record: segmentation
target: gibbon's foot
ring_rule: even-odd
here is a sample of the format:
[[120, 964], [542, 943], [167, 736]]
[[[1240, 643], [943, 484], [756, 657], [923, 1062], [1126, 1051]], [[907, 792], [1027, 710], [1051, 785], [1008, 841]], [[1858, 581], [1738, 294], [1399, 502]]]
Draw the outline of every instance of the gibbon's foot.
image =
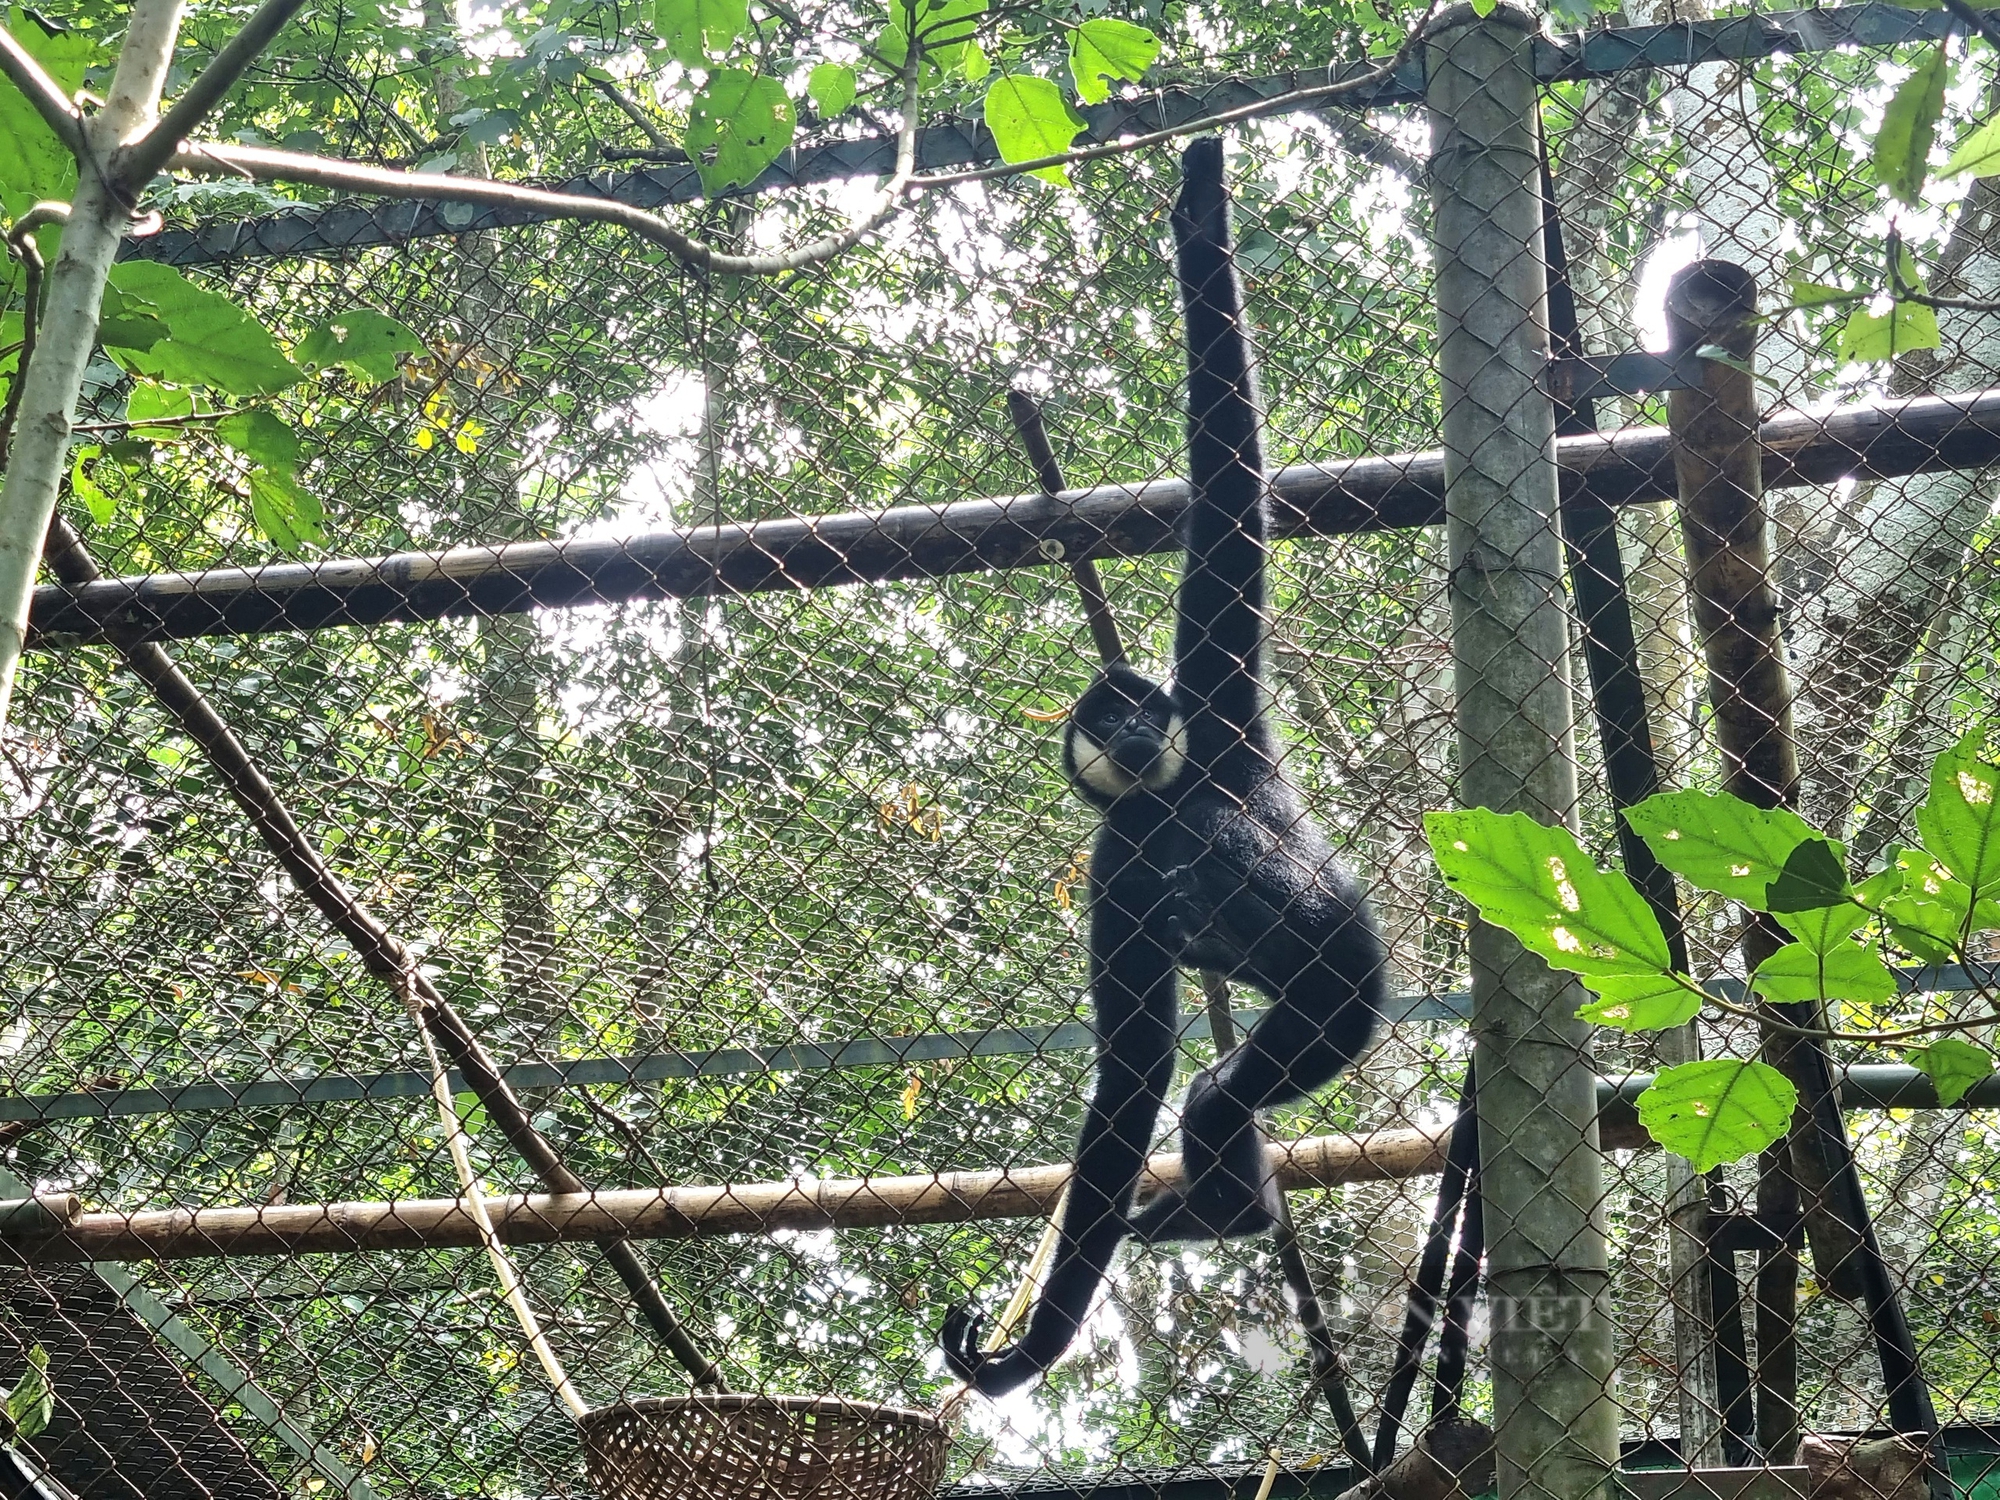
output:
[[1005, 1395], [1043, 1373], [1016, 1345], [989, 1352], [978, 1347], [988, 1320], [967, 1304], [953, 1304], [946, 1313], [940, 1333], [940, 1342], [949, 1369], [976, 1391], [990, 1398]]
[[1192, 1192], [1177, 1187], [1164, 1190], [1133, 1211], [1129, 1221], [1132, 1237], [1147, 1244], [1246, 1237], [1263, 1233], [1277, 1223], [1276, 1187], [1269, 1181], [1260, 1186], [1230, 1181], [1196, 1186]]

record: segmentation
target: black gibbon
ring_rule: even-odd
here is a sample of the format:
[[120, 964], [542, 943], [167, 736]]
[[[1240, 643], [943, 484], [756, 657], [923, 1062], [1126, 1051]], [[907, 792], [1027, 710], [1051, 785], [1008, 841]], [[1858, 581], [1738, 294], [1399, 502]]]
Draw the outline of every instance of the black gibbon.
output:
[[[1384, 945], [1355, 878], [1341, 866], [1284, 775], [1262, 670], [1266, 623], [1267, 502], [1252, 354], [1232, 252], [1221, 140], [1210, 136], [1188, 146], [1173, 220], [1189, 347], [1189, 506], [1171, 686], [1155, 684], [1123, 664], [1110, 665], [1077, 703], [1066, 725], [1065, 765], [1076, 791], [1105, 815], [1090, 863], [1089, 981], [1099, 1042], [1095, 1078], [1052, 1267], [1021, 1338], [991, 1353], [978, 1348], [982, 1320], [962, 1305], [947, 1313], [941, 1338], [949, 1368], [988, 1397], [1007, 1393], [1045, 1371], [1070, 1344], [1122, 1238], [1158, 1242], [1256, 1234], [1274, 1225], [1277, 1201], [1256, 1113], [1316, 1091], [1369, 1045], [1384, 995]], [[1215, 970], [1264, 992], [1270, 1004], [1241, 1045], [1192, 1080], [1181, 1115], [1184, 1180], [1133, 1209], [1135, 1188], [1175, 1064], [1180, 966]]]

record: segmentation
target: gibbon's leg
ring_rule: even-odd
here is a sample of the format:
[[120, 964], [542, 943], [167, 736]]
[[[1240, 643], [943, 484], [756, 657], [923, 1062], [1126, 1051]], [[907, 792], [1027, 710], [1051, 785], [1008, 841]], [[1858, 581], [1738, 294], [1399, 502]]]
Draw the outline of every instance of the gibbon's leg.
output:
[[1235, 1049], [1191, 1082], [1182, 1110], [1181, 1137], [1186, 1176], [1182, 1186], [1162, 1193], [1132, 1215], [1132, 1235], [1145, 1242], [1232, 1237], [1262, 1232], [1276, 1222], [1277, 1196], [1256, 1114], [1316, 1092], [1365, 1049], [1374, 1034], [1381, 997], [1378, 965], [1363, 980], [1321, 961], [1294, 978]]
[[949, 1367], [986, 1396], [1002, 1395], [1043, 1373], [1070, 1345], [1127, 1229], [1127, 1216], [1175, 1064], [1179, 976], [1172, 953], [1149, 933], [1158, 897], [1157, 881], [1114, 885], [1091, 899], [1092, 993], [1099, 1037], [1095, 1084], [1082, 1128], [1055, 1258], [1023, 1335], [1011, 1346], [988, 1353], [978, 1348], [982, 1322], [962, 1306], [947, 1313], [942, 1336]]

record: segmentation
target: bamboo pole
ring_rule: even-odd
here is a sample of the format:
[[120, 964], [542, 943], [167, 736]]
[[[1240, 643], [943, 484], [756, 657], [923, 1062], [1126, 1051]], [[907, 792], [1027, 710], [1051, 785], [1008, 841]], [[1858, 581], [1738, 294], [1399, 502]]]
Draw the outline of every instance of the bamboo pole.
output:
[[[1188, 500], [1185, 480], [1172, 478], [1063, 493], [903, 506], [880, 511], [694, 528], [624, 538], [459, 547], [381, 557], [157, 574], [40, 588], [34, 595], [29, 644], [33, 648], [108, 643], [119, 626], [150, 640], [282, 632], [524, 611], [530, 608], [808, 588], [1048, 565], [1052, 543], [1066, 562], [1178, 550], [1175, 525]], [[1774, 485], [1826, 484], [1843, 477], [1892, 478], [1941, 469], [1977, 467], [2000, 459], [2000, 389], [1973, 394], [1866, 403], [1821, 414], [1784, 413], [1762, 424], [1766, 476]], [[1438, 524], [1444, 520], [1445, 458], [1437, 451], [1292, 466], [1273, 475], [1273, 529], [1277, 537], [1344, 535]], [[1667, 430], [1637, 428], [1561, 439], [1555, 449], [1565, 493], [1612, 505], [1667, 500], [1677, 496]]]
[[[1756, 282], [1747, 270], [1726, 262], [1707, 259], [1676, 272], [1666, 300], [1670, 349], [1677, 353], [1715, 346], [1729, 357], [1705, 361], [1703, 386], [1670, 393], [1670, 420], [1695, 619], [1708, 667], [1713, 733], [1723, 757], [1726, 789], [1758, 807], [1797, 806], [1799, 770], [1777, 592], [1772, 580], [1756, 388], [1751, 371], [1756, 349]], [[1937, 1421], [1892, 1276], [1879, 1249], [1842, 1117], [1830, 1057], [1819, 1039], [1766, 1029], [1763, 1050], [1800, 1090], [1787, 1150], [1767, 1154], [1759, 1189], [1759, 1215], [1775, 1229], [1803, 1214], [1818, 1277], [1828, 1289], [1864, 1304], [1882, 1364], [1891, 1417], [1900, 1431], [1935, 1433]], [[1767, 1462], [1791, 1464], [1797, 1453], [1796, 1253], [1787, 1247], [1765, 1252], [1758, 1276], [1759, 1436]], [[1769, 915], [1752, 913], [1741, 932], [1742, 957], [1750, 970], [1791, 939]], [[1821, 1024], [1821, 1006], [1797, 1002], [1770, 1008], [1793, 1027]]]
[[[1509, 4], [1482, 16], [1460, 4], [1434, 22], [1426, 59], [1433, 142], [1432, 188], [1460, 780], [1463, 803], [1573, 825], [1577, 792], [1554, 413], [1541, 384], [1548, 353], [1533, 18]], [[1489, 1344], [1500, 1500], [1581, 1500], [1600, 1494], [1619, 1462], [1601, 1154], [1588, 1025], [1575, 1017], [1582, 991], [1497, 927], [1476, 921], [1469, 938], [1482, 1195], [1493, 1333]]]
[[[687, 1238], [795, 1230], [862, 1229], [1050, 1215], [1072, 1171], [1067, 1163], [970, 1172], [489, 1197], [485, 1202], [503, 1243], [532, 1244]], [[479, 1246], [480, 1232], [467, 1206], [459, 1199], [402, 1200], [79, 1214], [55, 1231], [33, 1214], [34, 1233], [15, 1238], [0, 1215], [0, 1245], [33, 1260], [160, 1260]], [[1442, 1169], [1450, 1125], [1309, 1138], [1269, 1148], [1277, 1181], [1286, 1192], [1424, 1175]], [[1150, 1158], [1141, 1191], [1155, 1189], [1178, 1179], [1178, 1154]], [[1647, 1149], [1651, 1144], [1634, 1122], [1609, 1128], [1606, 1138], [1620, 1148]]]

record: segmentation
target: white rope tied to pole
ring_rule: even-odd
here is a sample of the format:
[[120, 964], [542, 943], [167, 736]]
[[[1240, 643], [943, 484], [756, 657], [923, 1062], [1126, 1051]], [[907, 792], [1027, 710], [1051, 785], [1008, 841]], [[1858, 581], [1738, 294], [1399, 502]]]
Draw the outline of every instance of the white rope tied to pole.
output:
[[530, 1304], [520, 1274], [501, 1241], [471, 1163], [467, 1133], [455, 1105], [444, 1061], [424, 1021], [424, 1008], [411, 976], [406, 973], [400, 988], [424, 1046], [430, 1066], [432, 1092], [467, 1212], [473, 1221], [505, 1298], [554, 1392], [575, 1419], [581, 1419], [589, 1409], [573, 1385]]

